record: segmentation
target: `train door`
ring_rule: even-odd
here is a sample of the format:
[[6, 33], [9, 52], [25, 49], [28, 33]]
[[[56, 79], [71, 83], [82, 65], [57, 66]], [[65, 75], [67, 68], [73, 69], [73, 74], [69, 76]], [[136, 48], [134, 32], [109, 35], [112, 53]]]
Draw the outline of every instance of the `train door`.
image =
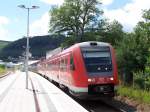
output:
[[69, 66], [68, 68], [69, 64], [68, 66], [69, 62], [69, 55], [68, 54], [63, 56], [62, 55], [60, 62], [60, 73], [59, 77], [60, 79], [60, 83], [64, 84], [68, 84], [68, 70]]
[[74, 76], [75, 68], [73, 56], [72, 51], [69, 55], [69, 59], [68, 64], [69, 65], [68, 68], [68, 75], [69, 79], [68, 77], [69, 81], [68, 79], [70, 85], [71, 85], [75, 82], [72, 80], [74, 80]]
[[63, 79], [64, 69], [64, 65], [65, 61], [64, 63], [64, 59], [63, 55], [60, 59], [60, 69], [58, 79], [59, 77], [59, 83], [62, 84], [63, 83]]

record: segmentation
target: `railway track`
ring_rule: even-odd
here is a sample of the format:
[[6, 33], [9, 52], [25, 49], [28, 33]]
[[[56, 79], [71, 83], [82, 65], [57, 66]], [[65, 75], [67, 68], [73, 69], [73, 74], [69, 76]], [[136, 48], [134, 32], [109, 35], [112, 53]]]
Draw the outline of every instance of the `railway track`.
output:
[[90, 112], [120, 112], [120, 111], [113, 107], [107, 104], [100, 100], [95, 101], [93, 100], [94, 101], [91, 100], [87, 101], [75, 100]]

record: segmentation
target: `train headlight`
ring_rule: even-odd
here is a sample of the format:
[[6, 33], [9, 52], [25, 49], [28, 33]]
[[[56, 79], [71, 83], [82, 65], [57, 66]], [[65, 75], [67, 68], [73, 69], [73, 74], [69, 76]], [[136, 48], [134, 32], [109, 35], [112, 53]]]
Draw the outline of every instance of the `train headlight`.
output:
[[95, 81], [94, 77], [93, 79], [89, 78], [88, 81], [89, 82], [95, 82]]
[[112, 81], [115, 79], [112, 77], [109, 79]]
[[92, 82], [92, 79], [88, 79], [88, 82]]

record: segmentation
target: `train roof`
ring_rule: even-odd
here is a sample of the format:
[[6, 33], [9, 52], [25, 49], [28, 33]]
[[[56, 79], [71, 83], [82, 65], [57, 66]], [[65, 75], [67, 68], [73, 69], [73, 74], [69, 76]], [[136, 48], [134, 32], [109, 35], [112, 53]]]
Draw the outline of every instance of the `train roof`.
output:
[[[49, 56], [48, 58], [55, 56], [58, 56], [66, 53], [71, 51], [75, 48], [80, 47], [85, 47], [98, 46], [110, 46], [110, 44], [109, 43], [94, 41], [86, 41], [88, 42], [77, 43], [71, 46], [70, 47], [63, 50], [60, 51], [62, 52], [58, 52], [54, 55]], [[54, 49], [52, 52], [55, 51]]]
[[77, 43], [73, 45], [68, 48], [67, 48], [60, 53], [61, 54], [68, 52], [69, 52], [73, 49], [79, 47], [85, 47], [98, 46], [110, 46], [110, 44], [108, 43], [95, 41], [86, 41], [88, 42]]
[[84, 47], [95, 46], [110, 46], [110, 44], [108, 43], [95, 41], [87, 41], [89, 42], [84, 42], [76, 44], [79, 45], [80, 47]]

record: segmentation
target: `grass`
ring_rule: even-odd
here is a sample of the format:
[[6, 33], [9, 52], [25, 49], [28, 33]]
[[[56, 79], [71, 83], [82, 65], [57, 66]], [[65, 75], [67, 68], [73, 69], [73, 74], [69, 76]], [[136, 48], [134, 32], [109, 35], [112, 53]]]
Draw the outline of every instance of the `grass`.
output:
[[4, 74], [5, 72], [6, 74], [5, 68], [2, 66], [0, 66], [0, 76]]
[[118, 94], [121, 96], [128, 97], [128, 98], [136, 100], [140, 102], [141, 103], [143, 103], [150, 104], [150, 92], [138, 89], [135, 89], [131, 87], [121, 86], [118, 88]]

